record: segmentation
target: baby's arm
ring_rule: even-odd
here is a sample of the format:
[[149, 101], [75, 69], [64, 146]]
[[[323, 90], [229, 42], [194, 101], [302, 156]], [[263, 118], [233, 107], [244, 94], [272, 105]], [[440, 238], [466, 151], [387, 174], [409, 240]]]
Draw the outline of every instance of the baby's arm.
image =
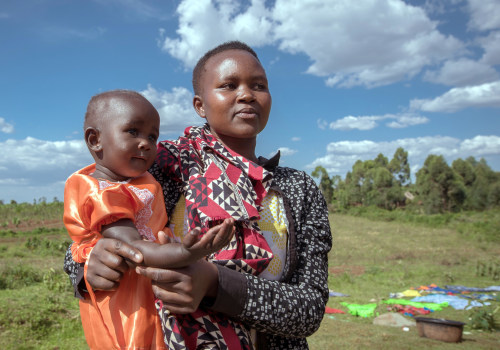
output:
[[102, 235], [106, 238], [115, 238], [131, 245], [141, 251], [144, 258], [143, 262], [146, 266], [162, 268], [174, 268], [186, 266], [207, 255], [219, 250], [228, 244], [231, 239], [234, 232], [234, 219], [226, 219], [223, 223], [212, 228], [205, 233], [200, 240], [198, 228], [192, 231], [184, 238], [183, 243], [171, 243], [162, 245], [149, 241], [143, 241], [133, 222], [128, 219], [123, 219], [113, 223], [102, 227]]

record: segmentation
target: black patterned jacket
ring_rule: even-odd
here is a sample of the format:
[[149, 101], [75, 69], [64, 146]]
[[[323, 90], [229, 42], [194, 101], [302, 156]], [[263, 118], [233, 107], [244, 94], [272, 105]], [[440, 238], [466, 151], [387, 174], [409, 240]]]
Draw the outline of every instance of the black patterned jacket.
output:
[[[262, 158], [261, 166], [274, 168], [274, 183], [273, 188], [283, 196], [289, 224], [287, 256], [282, 279], [278, 281], [268, 280], [251, 275], [240, 273], [218, 265], [219, 279], [218, 294], [214, 301], [204, 301], [204, 306], [225, 314], [259, 331], [258, 349], [308, 349], [306, 338], [312, 334], [319, 328], [328, 298], [328, 254], [332, 245], [332, 240], [326, 203], [322, 194], [312, 178], [304, 172], [289, 168], [272, 166], [273, 160], [267, 161]], [[167, 213], [171, 216], [180, 195], [180, 185], [164, 175], [156, 165], [149, 170], [163, 187]], [[72, 261], [71, 254], [66, 254], [65, 267], [75, 287], [75, 294], [79, 295], [82, 291], [78, 287], [81, 280], [83, 267]]]

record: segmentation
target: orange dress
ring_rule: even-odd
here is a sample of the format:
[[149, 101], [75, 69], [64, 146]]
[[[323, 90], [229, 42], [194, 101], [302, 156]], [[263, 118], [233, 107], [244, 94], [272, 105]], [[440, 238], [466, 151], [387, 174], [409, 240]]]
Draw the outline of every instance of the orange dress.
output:
[[[77, 262], [86, 262], [92, 249], [101, 237], [101, 227], [121, 219], [132, 219], [144, 240], [157, 241], [157, 232], [164, 229], [167, 219], [161, 186], [148, 172], [127, 182], [118, 183], [97, 179], [90, 176], [95, 170], [95, 163], [78, 171], [69, 177], [66, 183], [64, 197], [64, 223], [71, 238], [74, 242], [71, 248], [73, 259]], [[155, 299], [149, 279], [136, 274], [133, 269], [125, 273], [117, 290], [110, 292], [99, 291], [94, 293], [86, 281], [87, 263], [84, 269], [84, 278], [89, 294], [84, 300], [80, 300], [80, 313], [86, 339], [90, 349], [166, 349], [159, 319], [155, 306]]]

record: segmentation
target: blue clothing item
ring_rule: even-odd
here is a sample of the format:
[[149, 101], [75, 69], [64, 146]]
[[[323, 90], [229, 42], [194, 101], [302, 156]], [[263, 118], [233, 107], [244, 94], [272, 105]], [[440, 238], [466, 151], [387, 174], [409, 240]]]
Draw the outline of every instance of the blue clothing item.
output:
[[467, 287], [459, 285], [445, 285], [446, 288], [455, 290], [459, 292], [500, 292], [500, 286], [491, 286], [483, 288], [471, 287]]
[[430, 294], [428, 295], [414, 298], [410, 301], [415, 302], [420, 302], [441, 303], [446, 302], [452, 307], [457, 310], [464, 310], [464, 309], [468, 310], [474, 307], [480, 307], [485, 305], [489, 305], [491, 303], [481, 303], [477, 301], [472, 300], [468, 300], [458, 296], [438, 294]]

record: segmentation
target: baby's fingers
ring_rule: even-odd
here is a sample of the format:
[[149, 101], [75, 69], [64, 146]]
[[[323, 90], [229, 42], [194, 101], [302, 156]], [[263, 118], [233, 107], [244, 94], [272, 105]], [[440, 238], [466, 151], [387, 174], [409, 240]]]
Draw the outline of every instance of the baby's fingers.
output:
[[201, 239], [199, 237], [201, 231], [199, 228], [195, 228], [186, 235], [184, 236], [182, 244], [187, 248], [190, 248]]
[[214, 238], [213, 242], [213, 246], [217, 249], [220, 249], [227, 245], [230, 241], [233, 236], [235, 230], [234, 223], [235, 222], [233, 218], [227, 218], [229, 219], [225, 219], [223, 223], [221, 224], [217, 234]]

